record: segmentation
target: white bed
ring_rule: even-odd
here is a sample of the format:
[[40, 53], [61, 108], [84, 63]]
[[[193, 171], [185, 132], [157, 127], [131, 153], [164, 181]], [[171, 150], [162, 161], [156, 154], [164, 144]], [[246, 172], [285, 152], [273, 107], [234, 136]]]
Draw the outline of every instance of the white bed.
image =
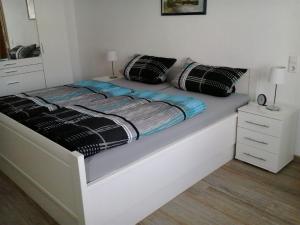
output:
[[[237, 114], [233, 112], [225, 117], [196, 131], [189, 135], [171, 142], [166, 145], [159, 147], [152, 152], [128, 163], [107, 171], [91, 182], [87, 183], [86, 162], [81, 154], [69, 151], [15, 121], [0, 113], [0, 169], [14, 181], [45, 210], [62, 225], [131, 225], [135, 224], [188, 188], [233, 158], [236, 139]], [[240, 92], [249, 93], [248, 79], [244, 79], [239, 86]]]

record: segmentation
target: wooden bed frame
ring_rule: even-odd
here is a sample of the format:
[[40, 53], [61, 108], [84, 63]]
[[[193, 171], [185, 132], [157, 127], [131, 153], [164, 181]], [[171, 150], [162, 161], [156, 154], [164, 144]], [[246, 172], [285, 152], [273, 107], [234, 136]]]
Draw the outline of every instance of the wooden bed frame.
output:
[[151, 155], [124, 167], [114, 173], [87, 184], [84, 156], [77, 152], [71, 152], [28, 128], [0, 113], [0, 169], [18, 185], [35, 201], [59, 223], [63, 225], [134, 225], [179, 194], [184, 191], [221, 166], [233, 159], [236, 140], [237, 113], [235, 113], [186, 138], [177, 141], [157, 151]]

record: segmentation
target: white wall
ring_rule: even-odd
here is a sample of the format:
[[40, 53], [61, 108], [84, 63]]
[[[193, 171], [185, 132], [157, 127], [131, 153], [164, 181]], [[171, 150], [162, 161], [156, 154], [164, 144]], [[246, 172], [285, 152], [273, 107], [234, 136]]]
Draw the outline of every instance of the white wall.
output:
[[12, 48], [18, 45], [25, 45], [38, 44], [39, 42], [36, 21], [28, 19], [28, 15], [26, 1], [24, 0], [2, 0], [3, 7], [5, 16], [6, 23], [9, 39], [11, 49]]
[[[294, 33], [292, 36], [293, 39], [291, 43], [296, 43], [295, 48], [294, 46], [295, 51], [295, 55], [300, 55], [300, 25], [299, 27], [300, 16], [299, 12], [300, 0], [298, 3], [298, 6], [295, 8], [294, 13], [296, 15], [296, 19], [293, 21]], [[300, 57], [298, 57], [298, 73], [296, 74], [294, 74], [294, 76], [289, 86], [290, 86], [294, 87], [290, 90], [290, 96], [294, 96], [295, 99], [294, 102], [299, 105], [298, 106], [300, 109], [300, 90], [299, 86], [300, 82]], [[297, 146], [296, 153], [299, 157], [300, 155], [300, 119], [299, 117], [299, 122], [297, 140]], [[295, 90], [293, 94], [291, 94], [292, 91]]]
[[[119, 67], [123, 64], [128, 56], [137, 53], [141, 53], [182, 58], [189, 56], [203, 63], [218, 65], [225, 65], [251, 68], [254, 76], [258, 78], [259, 82], [257, 93], [266, 92], [270, 99], [273, 87], [265, 81], [270, 67], [274, 65], [287, 65], [288, 55], [300, 55], [299, 39], [300, 40], [299, 22], [300, 0], [294, 0], [208, 0], [208, 14], [204, 16], [183, 16], [161, 17], [160, 12], [160, 0], [75, 0], [75, 7], [81, 67], [83, 72], [82, 77], [87, 78], [109, 74], [110, 66], [105, 60], [105, 52], [109, 49], [118, 50], [120, 58]], [[300, 98], [299, 80], [300, 74], [288, 74], [288, 83], [279, 89], [279, 100], [300, 106], [298, 95]], [[297, 152], [300, 156], [300, 141]]]

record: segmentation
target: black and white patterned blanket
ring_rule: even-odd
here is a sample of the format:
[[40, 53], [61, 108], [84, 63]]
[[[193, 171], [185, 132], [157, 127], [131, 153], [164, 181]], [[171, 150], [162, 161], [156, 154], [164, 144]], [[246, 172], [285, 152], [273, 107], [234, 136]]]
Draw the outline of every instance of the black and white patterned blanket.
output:
[[[206, 106], [202, 101], [188, 97], [163, 95], [159, 93], [147, 93], [138, 91], [131, 95], [114, 96], [108, 98], [102, 94], [83, 92], [75, 96], [73, 89], [66, 89], [63, 87], [65, 95], [64, 100], [68, 96], [69, 106], [65, 101], [57, 100], [57, 97], [50, 98], [47, 91], [44, 90], [37, 95], [24, 94], [2, 97], [0, 97], [0, 112], [18, 121], [28, 127], [71, 151], [77, 151], [88, 157], [107, 149], [122, 145], [139, 139], [144, 136], [152, 134], [175, 125], [205, 110]], [[138, 97], [143, 95], [147, 94], [148, 98]], [[51, 93], [53, 97], [56, 92]], [[44, 99], [46, 95], [48, 100]]]

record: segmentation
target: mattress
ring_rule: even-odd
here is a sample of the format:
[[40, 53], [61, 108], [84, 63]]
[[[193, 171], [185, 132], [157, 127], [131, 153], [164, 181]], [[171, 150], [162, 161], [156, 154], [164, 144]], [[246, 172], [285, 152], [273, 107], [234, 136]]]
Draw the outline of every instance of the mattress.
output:
[[[170, 94], [179, 95], [186, 95], [198, 98], [204, 101], [207, 105], [207, 110], [199, 115], [175, 126], [132, 143], [108, 150], [97, 154], [89, 158], [85, 159], [86, 172], [87, 176], [87, 181], [91, 182], [106, 176], [108, 176], [123, 168], [144, 158], [169, 145], [178, 140], [183, 139], [200, 130], [205, 128], [210, 125], [215, 123], [236, 112], [238, 108], [248, 103], [250, 99], [247, 95], [235, 94], [225, 98], [220, 98], [197, 93], [185, 92], [169, 86], [162, 89], [160, 91]], [[139, 83], [129, 84], [132, 81], [120, 80], [112, 82], [121, 86], [130, 87], [128, 85], [137, 89], [151, 89], [152, 85], [140, 85]]]

